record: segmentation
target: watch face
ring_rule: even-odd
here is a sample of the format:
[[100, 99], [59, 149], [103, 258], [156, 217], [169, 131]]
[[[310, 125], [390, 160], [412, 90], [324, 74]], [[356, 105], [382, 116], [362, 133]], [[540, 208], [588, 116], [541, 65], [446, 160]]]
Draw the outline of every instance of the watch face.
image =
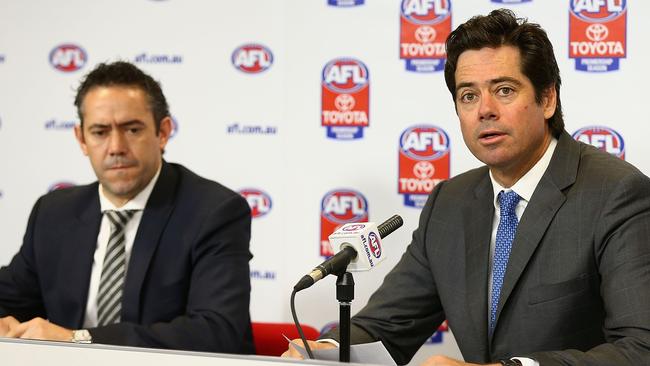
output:
[[91, 343], [92, 341], [92, 337], [89, 332], [89, 331], [85, 329], [80, 329], [82, 330], [77, 330], [73, 331], [73, 342], [78, 343]]

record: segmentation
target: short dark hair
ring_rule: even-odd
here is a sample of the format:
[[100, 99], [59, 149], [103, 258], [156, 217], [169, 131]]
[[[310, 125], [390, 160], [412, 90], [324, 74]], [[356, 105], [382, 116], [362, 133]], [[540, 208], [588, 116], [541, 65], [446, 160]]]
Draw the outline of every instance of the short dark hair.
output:
[[153, 115], [157, 134], [159, 133], [161, 121], [166, 117], [170, 116], [168, 104], [159, 83], [150, 76], [131, 63], [123, 61], [118, 61], [111, 63], [101, 63], [86, 75], [78, 88], [74, 103], [77, 108], [77, 114], [83, 127], [82, 103], [85, 97], [90, 90], [96, 87], [119, 86], [136, 87], [145, 92], [148, 97], [149, 105]]
[[560, 92], [561, 80], [552, 45], [546, 33], [539, 24], [529, 23], [527, 19], [517, 18], [511, 10], [499, 9], [491, 12], [486, 16], [475, 16], [459, 26], [449, 35], [446, 41], [447, 59], [444, 72], [446, 84], [456, 104], [456, 86], [455, 73], [459, 56], [466, 50], [476, 50], [487, 47], [496, 48], [503, 46], [513, 46], [519, 50], [521, 57], [521, 71], [531, 82], [535, 91], [535, 97], [538, 104], [542, 102], [543, 94], [545, 90], [554, 85], [556, 93], [557, 104], [553, 116], [548, 121], [551, 132], [557, 138], [564, 129], [564, 124], [560, 99]]

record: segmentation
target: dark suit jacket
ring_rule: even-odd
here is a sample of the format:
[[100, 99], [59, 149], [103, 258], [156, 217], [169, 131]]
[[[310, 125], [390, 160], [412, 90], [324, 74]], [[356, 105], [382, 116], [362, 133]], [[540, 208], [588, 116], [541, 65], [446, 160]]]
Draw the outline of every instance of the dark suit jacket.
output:
[[[201, 178], [182, 166], [164, 162], [157, 182], [146, 205], [135, 239], [130, 259], [123, 297], [122, 323], [90, 329], [94, 342], [122, 345], [239, 353], [253, 353], [249, 312], [250, 290], [249, 266], [250, 210], [243, 198], [220, 184]], [[8, 266], [0, 269], [0, 315], [12, 315], [23, 321], [39, 316], [66, 328], [79, 329], [83, 323], [92, 264], [101, 218], [97, 182], [92, 184], [52, 192], [40, 198], [33, 208], [21, 249]]]
[[406, 252], [364, 309], [354, 317], [352, 339], [356, 344], [381, 339], [397, 362], [405, 364], [446, 318], [463, 355], [467, 362], [484, 363], [513, 356], [532, 357], [543, 365], [650, 365], [650, 180], [630, 164], [574, 140], [565, 132], [561, 136], [549, 166], [538, 185], [519, 223], [501, 293], [496, 327], [493, 336], [488, 335], [488, 278], [490, 241], [494, 211], [492, 187], [487, 167], [475, 169], [436, 186], [421, 214], [419, 225]]

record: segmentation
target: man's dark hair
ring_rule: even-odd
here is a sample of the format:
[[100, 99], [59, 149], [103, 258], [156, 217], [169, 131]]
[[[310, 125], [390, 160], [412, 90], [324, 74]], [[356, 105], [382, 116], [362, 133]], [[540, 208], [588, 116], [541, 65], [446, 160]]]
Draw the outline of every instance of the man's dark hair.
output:
[[109, 64], [105, 63], [101, 63], [94, 68], [91, 72], [87, 74], [77, 90], [77, 94], [74, 101], [81, 124], [83, 126], [82, 104], [85, 97], [90, 90], [96, 87], [118, 86], [137, 87], [146, 93], [155, 122], [156, 134], [159, 134], [161, 120], [170, 115], [168, 105], [159, 83], [150, 76], [129, 62], [118, 61]]
[[466, 50], [478, 50], [485, 47], [496, 48], [503, 46], [513, 46], [519, 50], [521, 57], [521, 71], [531, 82], [534, 88], [536, 102], [540, 105], [545, 90], [554, 85], [555, 87], [557, 103], [555, 113], [548, 121], [551, 132], [557, 138], [564, 129], [564, 124], [560, 99], [560, 90], [561, 80], [552, 45], [546, 33], [538, 24], [530, 23], [525, 19], [517, 18], [512, 11], [505, 9], [493, 10], [488, 16], [476, 16], [461, 25], [450, 34], [446, 41], [447, 59], [445, 67], [445, 82], [456, 104], [456, 86], [455, 73], [459, 56]]

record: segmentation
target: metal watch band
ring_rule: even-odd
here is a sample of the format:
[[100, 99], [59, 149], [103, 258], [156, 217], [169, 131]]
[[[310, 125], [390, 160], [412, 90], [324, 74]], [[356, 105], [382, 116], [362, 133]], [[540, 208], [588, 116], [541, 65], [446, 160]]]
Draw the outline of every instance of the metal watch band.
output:
[[77, 343], [84, 344], [88, 344], [92, 343], [92, 337], [89, 331], [85, 329], [81, 329], [79, 330], [73, 330], [72, 338], [72, 342]]

